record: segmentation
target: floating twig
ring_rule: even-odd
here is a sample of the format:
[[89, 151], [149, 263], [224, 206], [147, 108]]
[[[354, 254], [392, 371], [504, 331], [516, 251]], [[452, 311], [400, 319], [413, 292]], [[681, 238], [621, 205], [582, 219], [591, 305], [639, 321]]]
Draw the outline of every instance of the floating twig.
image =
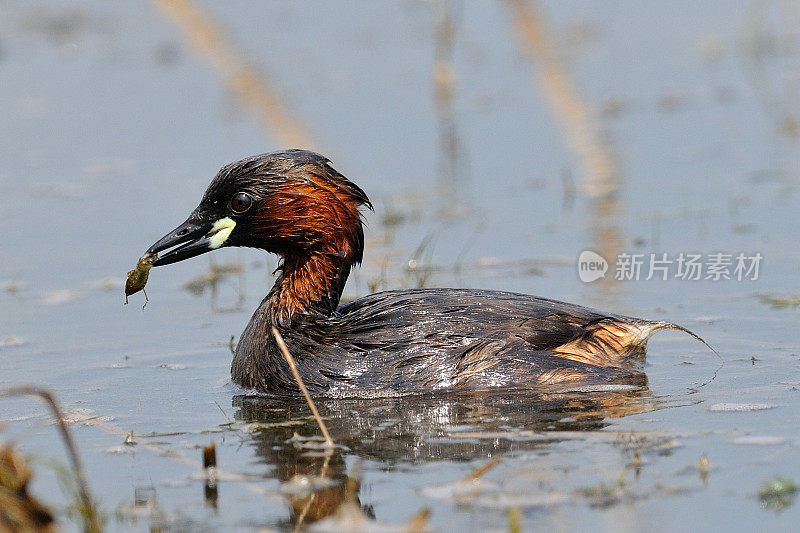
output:
[[428, 522], [431, 512], [429, 508], [425, 507], [412, 516], [408, 524], [406, 531], [406, 533], [422, 533], [428, 530]]
[[495, 457], [486, 464], [473, 471], [467, 476], [462, 481], [474, 481], [478, 480], [487, 472], [492, 469], [500, 463], [501, 457]]
[[221, 412], [226, 419], [228, 421], [223, 424], [219, 424], [222, 426], [230, 426], [234, 424], [235, 423], [227, 414], [217, 401], [214, 401], [215, 404]]

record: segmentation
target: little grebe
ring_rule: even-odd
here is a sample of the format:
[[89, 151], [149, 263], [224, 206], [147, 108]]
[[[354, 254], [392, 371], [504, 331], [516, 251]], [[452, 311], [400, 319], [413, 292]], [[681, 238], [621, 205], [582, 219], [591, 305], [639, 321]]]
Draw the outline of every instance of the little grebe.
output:
[[170, 249], [152, 264], [157, 267], [176, 262], [225, 246], [255, 247], [278, 254], [282, 259], [275, 285], [257, 309], [237, 344], [231, 370], [233, 381], [242, 386], [272, 393], [294, 394], [299, 390], [272, 336], [271, 327], [277, 327], [293, 355], [302, 378], [311, 392], [344, 395], [392, 394], [446, 388], [469, 388], [503, 386], [531, 386], [581, 380], [606, 382], [641, 375], [636, 368], [642, 362], [648, 338], [657, 328], [681, 328], [666, 322], [655, 322], [596, 311], [585, 307], [516, 293], [467, 289], [429, 289], [385, 291], [339, 306], [339, 300], [352, 266], [362, 261], [364, 238], [360, 206], [373, 207], [363, 191], [335, 170], [327, 158], [309, 151], [289, 150], [250, 157], [223, 167], [209, 185], [199, 205], [184, 223], [155, 243], [147, 252], [154, 254]]

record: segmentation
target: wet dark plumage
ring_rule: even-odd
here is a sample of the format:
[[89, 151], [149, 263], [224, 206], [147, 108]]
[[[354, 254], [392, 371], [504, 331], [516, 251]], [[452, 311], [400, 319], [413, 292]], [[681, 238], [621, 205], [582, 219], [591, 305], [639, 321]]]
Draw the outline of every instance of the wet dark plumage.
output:
[[[636, 375], [636, 364], [643, 353], [644, 341], [618, 351], [592, 335], [599, 330], [626, 320], [634, 328], [653, 329], [647, 322], [597, 312], [583, 307], [506, 292], [447, 288], [391, 291], [371, 295], [342, 306], [334, 316], [311, 315], [298, 317], [289, 328], [282, 328], [282, 335], [294, 355], [306, 385], [313, 391], [341, 394], [374, 394], [453, 387], [530, 386], [568, 381], [608, 381]], [[260, 318], [268, 314], [269, 301], [264, 301], [242, 336], [231, 368], [235, 381], [247, 387], [262, 390], [292, 392], [298, 388], [269, 335], [269, 322]], [[558, 351], [571, 343], [583, 343], [598, 364], [576, 361], [574, 353]]]
[[370, 295], [338, 308], [339, 299], [352, 266], [361, 262], [364, 242], [360, 206], [372, 207], [363, 191], [332, 168], [327, 158], [311, 152], [291, 150], [252, 157], [223, 167], [211, 183], [200, 204], [187, 221], [147, 250], [152, 253], [173, 248], [153, 264], [158, 267], [208, 251], [214, 223], [226, 218], [236, 223], [223, 245], [257, 247], [282, 256], [278, 279], [251, 319], [236, 348], [231, 370], [234, 382], [248, 388], [280, 394], [295, 394], [299, 390], [270, 332], [275, 325], [286, 341], [305, 383], [311, 392], [341, 395], [394, 394], [435, 389], [507, 386], [528, 386], [577, 381], [602, 382], [638, 378], [647, 340], [654, 330], [677, 326], [595, 311], [581, 306], [515, 293], [465, 289], [431, 289], [391, 291]]

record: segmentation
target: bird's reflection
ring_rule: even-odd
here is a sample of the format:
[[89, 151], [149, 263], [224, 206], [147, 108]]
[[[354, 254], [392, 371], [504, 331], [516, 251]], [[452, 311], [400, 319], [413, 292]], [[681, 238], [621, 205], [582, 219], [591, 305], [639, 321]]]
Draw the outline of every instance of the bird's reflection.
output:
[[317, 435], [319, 431], [302, 398], [274, 398], [259, 396], [238, 396], [234, 398], [237, 420], [255, 424], [251, 443], [260, 459], [269, 466], [274, 478], [286, 483], [299, 479], [325, 479], [323, 488], [289, 497], [291, 519], [294, 526], [312, 523], [331, 515], [345, 503], [358, 505], [369, 516], [372, 509], [359, 501], [359, 481], [348, 475], [347, 463], [363, 460], [377, 462], [389, 468], [404, 464], [418, 464], [443, 461], [465, 461], [551, 446], [552, 442], [570, 438], [558, 436], [560, 432], [597, 431], [608, 425], [610, 419], [659, 409], [660, 403], [648, 389], [646, 375], [640, 374], [623, 384], [570, 389], [485, 391], [438, 393], [402, 397], [318, 400], [318, 406], [337, 445], [336, 449], [325, 452], [321, 447], [305, 446], [299, 436]]

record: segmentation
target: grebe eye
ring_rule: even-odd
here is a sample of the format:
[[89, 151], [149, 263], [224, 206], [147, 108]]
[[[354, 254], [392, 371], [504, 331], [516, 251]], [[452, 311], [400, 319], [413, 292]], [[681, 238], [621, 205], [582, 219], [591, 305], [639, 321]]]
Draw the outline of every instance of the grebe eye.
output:
[[239, 192], [232, 198], [231, 203], [231, 208], [234, 213], [241, 214], [247, 211], [251, 206], [253, 201], [250, 195], [243, 192]]

